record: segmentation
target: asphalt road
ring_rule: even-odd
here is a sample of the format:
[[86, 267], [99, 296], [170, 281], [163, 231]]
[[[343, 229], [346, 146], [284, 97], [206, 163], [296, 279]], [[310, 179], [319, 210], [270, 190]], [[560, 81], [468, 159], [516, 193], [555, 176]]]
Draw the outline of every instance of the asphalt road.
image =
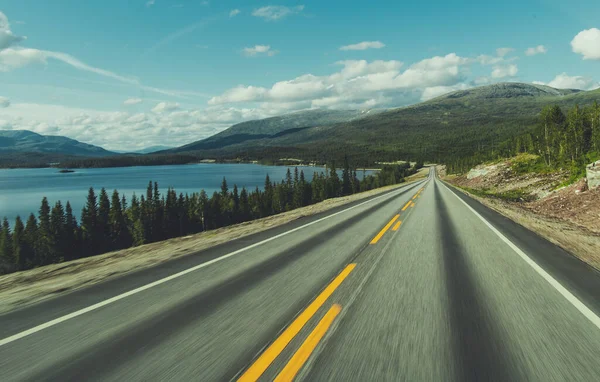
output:
[[600, 381], [600, 274], [547, 241], [431, 177], [364, 202], [359, 202], [161, 265], [0, 316], [0, 381], [67, 381], [98, 380], [121, 381], [175, 380], [180, 381], [216, 381], [239, 380], [440, 381], [490, 380], [507, 381]]

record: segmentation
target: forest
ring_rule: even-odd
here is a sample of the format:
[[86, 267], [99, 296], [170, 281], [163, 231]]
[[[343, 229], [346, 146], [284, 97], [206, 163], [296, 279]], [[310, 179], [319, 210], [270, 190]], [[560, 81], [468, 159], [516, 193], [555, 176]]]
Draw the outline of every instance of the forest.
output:
[[96, 255], [112, 251], [197, 233], [269, 216], [319, 202], [329, 198], [343, 196], [403, 182], [405, 177], [415, 173], [423, 163], [385, 166], [375, 174], [358, 178], [356, 168], [351, 168], [346, 158], [339, 176], [334, 164], [327, 167], [325, 172], [314, 172], [310, 181], [302, 171], [288, 169], [286, 177], [280, 182], [272, 182], [267, 174], [263, 189], [248, 190], [234, 185], [231, 189], [224, 177], [219, 191], [210, 196], [203, 190], [192, 194], [178, 194], [172, 187], [161, 193], [157, 183], [149, 182], [145, 195], [133, 196], [128, 200], [115, 189], [110, 196], [104, 188], [98, 193], [91, 187], [88, 192], [87, 201], [78, 221], [68, 201], [64, 204], [59, 201], [50, 207], [47, 198], [43, 198], [37, 216], [31, 213], [25, 222], [18, 216], [13, 226], [4, 217], [0, 231], [0, 274], [13, 272]]
[[565, 111], [558, 105], [546, 106], [541, 110], [536, 128], [495, 145], [486, 144], [479, 147], [475, 155], [464, 157], [457, 156], [446, 161], [449, 173], [463, 173], [481, 163], [502, 158], [508, 158], [521, 153], [531, 153], [539, 156], [539, 161], [535, 165], [537, 171], [569, 170], [571, 174], [571, 180], [575, 180], [585, 175], [585, 166], [594, 161], [600, 159], [600, 105], [595, 101], [593, 104], [583, 107], [576, 105]]

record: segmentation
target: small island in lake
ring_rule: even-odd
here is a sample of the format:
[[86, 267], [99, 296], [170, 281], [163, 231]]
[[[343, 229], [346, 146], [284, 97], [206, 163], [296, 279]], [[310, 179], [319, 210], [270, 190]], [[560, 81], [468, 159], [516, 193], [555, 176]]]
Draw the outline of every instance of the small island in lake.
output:
[[73, 173], [76, 171], [69, 169], [63, 169], [59, 170], [59, 173]]

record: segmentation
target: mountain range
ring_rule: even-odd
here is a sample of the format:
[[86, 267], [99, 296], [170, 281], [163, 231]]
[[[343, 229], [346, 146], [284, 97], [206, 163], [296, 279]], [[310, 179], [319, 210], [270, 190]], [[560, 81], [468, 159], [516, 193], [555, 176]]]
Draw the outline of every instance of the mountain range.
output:
[[[355, 111], [345, 111], [340, 114], [354, 115], [346, 120], [332, 123], [282, 123], [266, 133], [262, 126], [267, 120], [248, 122], [234, 126], [212, 137], [167, 151], [169, 153], [186, 153], [205, 158], [235, 158], [273, 161], [279, 158], [299, 158], [321, 162], [349, 155], [358, 163], [370, 164], [375, 160], [393, 160], [420, 157], [432, 160], [443, 160], [443, 157], [473, 153], [483, 145], [497, 145], [517, 135], [532, 131], [537, 125], [537, 117], [545, 105], [557, 104], [563, 107], [570, 107], [576, 104], [586, 105], [600, 99], [600, 89], [592, 91], [583, 91], [571, 89], [556, 89], [548, 86], [519, 83], [500, 83], [451, 93], [411, 106], [359, 114]], [[295, 114], [291, 114], [278, 120], [283, 121], [293, 118]], [[307, 111], [295, 115], [303, 116]]]
[[[428, 160], [441, 161], [449, 157], [471, 155], [482, 147], [495, 147], [514, 137], [533, 130], [538, 125], [538, 115], [544, 106], [557, 104], [565, 108], [577, 105], [588, 105], [600, 99], [600, 90], [584, 91], [520, 83], [500, 83], [486, 86], [452, 92], [418, 104], [393, 109], [351, 110], [307, 110], [270, 118], [239, 123], [211, 137], [175, 148], [153, 147], [137, 153], [118, 154], [64, 137], [43, 136], [29, 131], [0, 131], [0, 163], [17, 160], [25, 161], [33, 155], [46, 161], [51, 159], [76, 160], [76, 166], [119, 166], [169, 163], [174, 164], [205, 159], [228, 160], [257, 160], [265, 162], [276, 162], [282, 158], [297, 158], [309, 161], [324, 162], [334, 159], [338, 160], [347, 154], [354, 162], [367, 165], [379, 161], [420, 158]], [[94, 157], [88, 163], [81, 157]]]

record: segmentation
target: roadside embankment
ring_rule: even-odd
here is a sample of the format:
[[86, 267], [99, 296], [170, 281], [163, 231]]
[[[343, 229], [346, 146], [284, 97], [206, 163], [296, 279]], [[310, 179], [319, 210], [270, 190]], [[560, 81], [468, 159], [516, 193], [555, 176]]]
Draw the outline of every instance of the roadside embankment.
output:
[[[415, 179], [400, 184], [381, 188], [348, 196], [331, 199], [309, 206], [265, 218], [184, 237], [149, 244], [58, 264], [54, 264], [11, 274], [0, 276], [0, 313], [8, 312], [22, 306], [77, 289], [111, 279], [125, 274], [161, 264], [170, 260], [198, 252], [226, 242], [264, 231], [290, 222], [300, 218], [317, 214], [356, 201], [368, 198], [404, 186]], [[417, 180], [423, 178], [423, 170], [418, 175]]]

